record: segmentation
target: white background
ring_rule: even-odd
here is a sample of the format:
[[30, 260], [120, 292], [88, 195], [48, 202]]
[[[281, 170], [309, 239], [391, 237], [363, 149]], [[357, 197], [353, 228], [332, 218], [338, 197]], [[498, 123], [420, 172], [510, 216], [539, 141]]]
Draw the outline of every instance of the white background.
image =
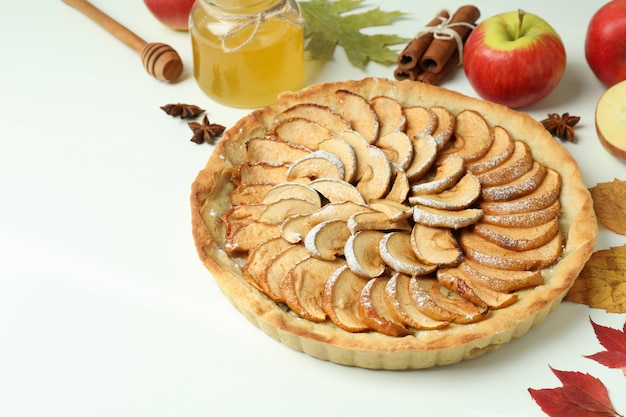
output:
[[[211, 121], [229, 126], [248, 111], [226, 108], [203, 96], [191, 75], [191, 51], [187, 33], [170, 31], [153, 18], [140, 0], [114, 0], [93, 2], [148, 41], [166, 42], [178, 50], [187, 69], [177, 84], [160, 83], [145, 74], [137, 54], [60, 0], [2, 2], [0, 8], [1, 69], [0, 74], [0, 416], [289, 416], [397, 415], [544, 416], [526, 390], [561, 386], [549, 368], [587, 372], [603, 380], [618, 411], [626, 413], [626, 376], [583, 357], [602, 350], [589, 324], [589, 316], [602, 325], [621, 328], [626, 318], [567, 302], [521, 339], [485, 357], [442, 368], [405, 372], [368, 371], [324, 362], [284, 347], [251, 325], [230, 305], [197, 258], [190, 232], [189, 186], [214, 148], [193, 143], [186, 122], [166, 116], [158, 107], [174, 101], [204, 106]], [[524, 110], [539, 120], [551, 112], [581, 115], [576, 131], [579, 143], [565, 145], [579, 163], [588, 186], [626, 176], [626, 166], [605, 152], [596, 139], [593, 117], [595, 104], [604, 90], [586, 65], [583, 48], [587, 22], [602, 2], [525, 1], [510, 6], [501, 1], [476, 0], [483, 18], [522, 7], [547, 19], [562, 36], [569, 58], [564, 80], [548, 98]], [[365, 6], [408, 12], [407, 16], [392, 27], [374, 29], [410, 37], [444, 7], [454, 12], [464, 1], [415, 2], [367, 0]], [[392, 77], [393, 68], [372, 64], [364, 71], [352, 68], [339, 49], [334, 60], [321, 67], [310, 63], [307, 83], [373, 76]], [[597, 249], [626, 244], [626, 239], [601, 228]], [[442, 85], [475, 96], [460, 70]]]

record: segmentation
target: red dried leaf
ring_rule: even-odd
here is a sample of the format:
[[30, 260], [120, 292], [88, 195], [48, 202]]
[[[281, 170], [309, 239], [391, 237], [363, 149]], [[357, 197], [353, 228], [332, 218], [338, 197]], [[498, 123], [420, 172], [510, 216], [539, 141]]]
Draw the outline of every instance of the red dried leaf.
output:
[[606, 350], [592, 355], [584, 356], [590, 359], [594, 360], [610, 368], [621, 368], [626, 377], [626, 323], [625, 323], [622, 331], [613, 328], [600, 325], [590, 319], [592, 325], [595, 333], [600, 343]]
[[550, 368], [562, 383], [564, 387], [537, 390], [529, 389], [530, 395], [547, 415], [554, 417], [570, 417], [574, 415], [578, 417], [594, 417], [621, 416], [614, 409], [605, 386], [600, 380], [588, 374], [578, 372], [562, 371]]

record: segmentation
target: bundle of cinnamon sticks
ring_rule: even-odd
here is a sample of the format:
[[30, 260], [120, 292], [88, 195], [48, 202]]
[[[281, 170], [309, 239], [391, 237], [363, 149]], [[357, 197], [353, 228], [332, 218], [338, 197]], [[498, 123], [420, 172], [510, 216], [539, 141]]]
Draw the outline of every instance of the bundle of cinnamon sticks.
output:
[[398, 66], [394, 72], [395, 79], [400, 80], [408, 79], [433, 84], [437, 84], [454, 68], [462, 61], [462, 46], [469, 35], [480, 15], [479, 9], [472, 5], [461, 6], [451, 18], [447, 10], [443, 10], [421, 30], [417, 34], [398, 56], [397, 61]]

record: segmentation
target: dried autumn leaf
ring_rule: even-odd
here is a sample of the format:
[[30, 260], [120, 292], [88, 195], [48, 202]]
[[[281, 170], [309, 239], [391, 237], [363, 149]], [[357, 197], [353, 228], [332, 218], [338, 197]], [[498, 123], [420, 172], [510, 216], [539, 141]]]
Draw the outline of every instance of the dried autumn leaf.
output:
[[565, 300], [587, 305], [593, 308], [603, 309], [612, 313], [626, 313], [626, 245], [605, 250], [597, 251], [590, 258], [566, 296]]
[[626, 235], [626, 181], [615, 178], [613, 182], [598, 183], [596, 186], [589, 189], [593, 199], [594, 208], [599, 221], [603, 225], [614, 232], [622, 235]]
[[592, 359], [610, 368], [620, 368], [626, 377], [626, 321], [622, 331], [613, 328], [600, 325], [590, 319], [592, 325], [595, 333], [600, 343], [606, 350], [585, 357]]
[[389, 45], [406, 43], [409, 39], [393, 35], [378, 34], [370, 35], [362, 33], [361, 29], [368, 27], [387, 25], [392, 23], [405, 14], [398, 11], [385, 12], [378, 8], [372, 9], [360, 13], [352, 12], [362, 4], [364, 0], [340, 0], [334, 1], [320, 0], [299, 1], [302, 15], [305, 21], [305, 36], [308, 40], [307, 49], [311, 54], [311, 59], [331, 60], [337, 45], [342, 46], [351, 64], [359, 68], [364, 68], [370, 60], [385, 64], [396, 63], [397, 51], [390, 50]]
[[600, 380], [588, 374], [584, 374], [579, 372], [561, 371], [551, 368], [553, 372], [562, 383], [562, 387], [538, 390], [529, 388], [530, 395], [546, 414], [552, 417], [563, 417], [567, 416], [588, 417], [610, 416], [621, 417], [614, 408], [609, 397], [607, 388]]

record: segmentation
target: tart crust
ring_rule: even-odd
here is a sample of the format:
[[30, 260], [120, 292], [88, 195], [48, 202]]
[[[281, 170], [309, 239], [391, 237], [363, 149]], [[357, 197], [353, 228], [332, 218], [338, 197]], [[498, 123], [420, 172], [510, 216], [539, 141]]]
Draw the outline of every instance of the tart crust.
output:
[[[367, 78], [360, 80], [317, 84], [297, 92], [283, 93], [275, 104], [252, 112], [226, 131], [204, 168], [200, 171], [191, 188], [192, 231], [199, 257], [228, 299], [248, 320], [270, 336], [286, 345], [320, 359], [340, 364], [375, 369], [416, 369], [451, 364], [488, 353], [523, 335], [533, 326], [541, 322], [560, 303], [594, 250], [597, 226], [591, 198], [575, 160], [539, 123], [526, 114], [492, 103], [471, 98], [443, 88], [410, 81], [399, 82], [380, 78]], [[491, 126], [504, 126], [514, 139], [523, 140], [530, 148], [535, 160], [558, 172], [562, 179], [559, 221], [564, 247], [558, 261], [542, 272], [544, 283], [538, 287], [517, 291], [518, 299], [513, 305], [490, 312], [489, 318], [470, 325], [452, 323], [440, 330], [417, 330], [406, 337], [392, 337], [377, 332], [351, 333], [338, 328], [331, 321], [315, 322], [304, 320], [257, 290], [243, 276], [242, 269], [246, 259], [229, 254], [224, 249], [225, 227], [219, 217], [230, 208], [229, 196], [236, 187], [231, 181], [232, 168], [246, 159], [246, 142], [270, 129], [281, 112], [299, 103], [314, 103], [334, 107], [334, 91], [342, 89], [356, 93], [369, 100], [377, 96], [390, 96], [405, 106], [445, 107], [455, 115], [464, 110], [473, 110], [481, 114]]]

